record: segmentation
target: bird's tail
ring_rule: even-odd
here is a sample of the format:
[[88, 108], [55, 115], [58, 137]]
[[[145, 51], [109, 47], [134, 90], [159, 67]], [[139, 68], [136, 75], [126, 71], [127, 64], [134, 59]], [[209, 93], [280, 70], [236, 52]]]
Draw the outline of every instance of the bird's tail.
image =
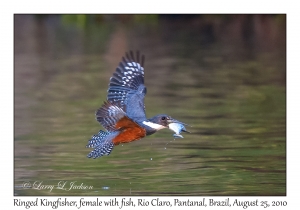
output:
[[100, 130], [98, 134], [93, 135], [91, 139], [89, 140], [87, 145], [85, 146], [88, 148], [94, 148], [94, 150], [90, 152], [87, 156], [89, 158], [94, 158], [94, 159], [105, 155], [109, 155], [111, 152], [114, 146], [112, 139], [119, 133], [117, 132], [107, 132]]

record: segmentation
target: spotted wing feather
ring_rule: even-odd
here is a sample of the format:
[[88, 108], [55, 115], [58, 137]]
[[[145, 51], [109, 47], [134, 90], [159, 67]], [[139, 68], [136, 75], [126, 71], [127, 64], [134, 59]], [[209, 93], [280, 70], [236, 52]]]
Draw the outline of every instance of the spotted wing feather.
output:
[[[107, 100], [116, 103], [116, 102], [120, 104], [120, 108], [123, 109], [130, 118], [141, 118], [145, 117], [145, 112], [144, 97], [146, 93], [146, 88], [144, 85], [144, 56], [140, 56], [139, 52], [136, 53], [136, 57], [131, 51], [129, 54], [127, 52], [125, 57], [123, 57], [122, 61], [117, 68], [110, 80], [108, 91]], [[129, 106], [135, 109], [134, 113], [128, 106]]]
[[89, 158], [94, 158], [94, 159], [105, 155], [109, 155], [111, 152], [114, 146], [114, 144], [112, 140], [120, 133], [116, 132], [113, 132], [111, 133], [103, 131], [100, 130], [98, 134], [93, 135], [86, 146], [88, 148], [95, 148], [94, 150], [90, 152], [87, 156]]
[[125, 113], [120, 107], [120, 105], [116, 104], [114, 104], [108, 101], [109, 102], [104, 102], [104, 103], [101, 108], [96, 111], [96, 118], [99, 123], [108, 131], [115, 131], [117, 130], [115, 126], [119, 120], [123, 118], [126, 114]]

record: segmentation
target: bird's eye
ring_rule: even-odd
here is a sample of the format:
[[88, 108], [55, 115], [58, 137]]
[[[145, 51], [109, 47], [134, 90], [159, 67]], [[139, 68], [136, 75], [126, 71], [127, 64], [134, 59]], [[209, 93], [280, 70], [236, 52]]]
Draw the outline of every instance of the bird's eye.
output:
[[165, 120], [166, 120], [166, 117], [164, 116], [160, 119]]

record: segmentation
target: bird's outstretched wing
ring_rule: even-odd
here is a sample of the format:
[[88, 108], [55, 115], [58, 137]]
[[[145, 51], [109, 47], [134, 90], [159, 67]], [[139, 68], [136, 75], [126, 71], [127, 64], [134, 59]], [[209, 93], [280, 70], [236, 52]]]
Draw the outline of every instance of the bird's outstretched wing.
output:
[[99, 108], [96, 112], [96, 118], [99, 123], [108, 131], [115, 131], [119, 128], [116, 128], [116, 125], [119, 120], [126, 116], [125, 112], [121, 109], [117, 102], [113, 104], [112, 103], [108, 101], [109, 102], [104, 102], [104, 103], [101, 108]]
[[146, 119], [145, 110], [144, 99], [146, 92], [146, 88], [144, 85], [144, 55], [140, 56], [138, 51], [135, 56], [131, 50], [130, 53], [126, 53], [126, 55], [120, 63], [110, 80], [108, 91], [107, 100], [114, 104], [114, 103], [118, 103], [121, 109], [125, 111], [128, 117], [137, 121]]

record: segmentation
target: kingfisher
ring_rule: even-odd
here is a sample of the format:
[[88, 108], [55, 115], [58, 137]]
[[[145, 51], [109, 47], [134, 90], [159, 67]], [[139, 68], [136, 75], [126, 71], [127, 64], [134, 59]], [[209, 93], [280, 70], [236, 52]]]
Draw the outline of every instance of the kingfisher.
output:
[[[161, 129], [168, 128], [174, 131], [178, 134], [182, 131], [184, 132], [188, 132], [184, 126], [186, 124], [179, 121], [166, 114], [159, 114], [149, 119], [146, 117], [144, 100], [147, 90], [144, 84], [144, 63], [145, 59], [144, 55], [140, 55], [138, 50], [135, 54], [131, 51], [123, 56], [121, 61], [110, 79], [109, 86], [107, 92], [107, 99], [101, 107], [95, 112], [96, 119], [105, 129], [105, 131], [101, 130], [90, 138], [86, 147], [94, 149], [86, 156], [89, 158], [97, 158], [105, 155], [109, 155], [114, 147], [115, 146], [120, 144], [127, 143], [138, 140], [146, 136], [153, 134]], [[184, 138], [180, 135], [181, 138]]]

